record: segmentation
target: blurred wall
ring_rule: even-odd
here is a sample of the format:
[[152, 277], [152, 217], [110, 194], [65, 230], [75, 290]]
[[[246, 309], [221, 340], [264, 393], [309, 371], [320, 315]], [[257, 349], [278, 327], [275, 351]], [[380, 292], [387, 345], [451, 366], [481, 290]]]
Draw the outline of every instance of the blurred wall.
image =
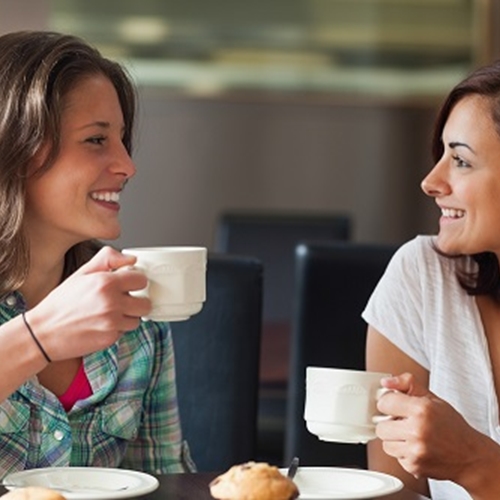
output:
[[431, 165], [429, 154], [429, 138], [435, 110], [433, 106], [346, 103], [338, 100], [316, 102], [306, 99], [190, 99], [141, 88], [140, 134], [135, 157], [138, 168], [137, 177], [129, 185], [123, 197], [123, 233], [120, 243], [124, 245], [138, 244], [197, 243], [211, 245], [218, 213], [230, 209], [337, 211], [351, 214], [354, 222], [354, 236], [357, 240], [399, 242], [433, 228], [429, 212], [431, 205], [420, 192], [419, 182]]
[[45, 29], [48, 23], [49, 7], [49, 0], [0, 0], [0, 34], [11, 31], [34, 29]]

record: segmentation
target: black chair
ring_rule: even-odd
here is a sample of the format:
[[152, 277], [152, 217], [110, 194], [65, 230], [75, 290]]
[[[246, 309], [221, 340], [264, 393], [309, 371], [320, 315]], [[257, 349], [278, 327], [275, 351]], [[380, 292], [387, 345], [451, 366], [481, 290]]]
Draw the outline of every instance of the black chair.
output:
[[232, 465], [254, 459], [255, 455], [258, 389], [259, 354], [261, 329], [262, 279], [262, 265], [257, 259], [209, 253], [207, 269], [207, 299], [201, 312], [184, 322], [171, 323], [176, 360], [179, 409], [183, 432], [190, 445], [191, 453], [199, 471], [224, 471]]
[[303, 417], [305, 394], [305, 371], [307, 366], [322, 366], [365, 370], [365, 354], [366, 324], [360, 315], [368, 299], [397, 247], [393, 245], [366, 244], [347, 242], [325, 243], [308, 242], [298, 246], [296, 250], [296, 289], [294, 321], [292, 330], [291, 361], [289, 382], [285, 452], [285, 461], [290, 460], [294, 456], [299, 456], [302, 465], [322, 465], [366, 467], [366, 446], [359, 444], [343, 444], [324, 442], [308, 432]]
[[349, 216], [342, 214], [318, 214], [275, 212], [229, 212], [221, 215], [218, 222], [215, 246], [216, 251], [234, 254], [255, 256], [264, 263], [264, 283], [263, 316], [264, 321], [279, 322], [289, 322], [291, 317], [294, 281], [294, 254], [296, 245], [302, 241], [345, 240], [350, 239], [351, 223]]
[[258, 431], [258, 458], [272, 463], [281, 464], [283, 460], [287, 381], [289, 368], [291, 320], [294, 282], [294, 253], [296, 245], [302, 241], [311, 240], [345, 240], [350, 237], [351, 221], [347, 215], [341, 214], [297, 213], [285, 212], [228, 212], [221, 215], [218, 222], [215, 246], [216, 250], [233, 254], [256, 256], [264, 264], [263, 324], [261, 354]]

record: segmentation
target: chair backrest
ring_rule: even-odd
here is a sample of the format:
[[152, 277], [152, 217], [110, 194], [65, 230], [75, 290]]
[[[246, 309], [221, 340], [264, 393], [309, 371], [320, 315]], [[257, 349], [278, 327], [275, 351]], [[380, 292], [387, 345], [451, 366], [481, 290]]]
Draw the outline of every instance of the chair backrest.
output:
[[191, 453], [199, 471], [224, 471], [232, 465], [253, 459], [255, 452], [257, 412], [259, 355], [261, 327], [262, 283], [262, 265], [257, 259], [209, 253], [207, 268], [207, 299], [201, 312], [184, 322], [171, 323], [175, 350], [179, 408], [183, 432], [190, 445]]
[[216, 250], [234, 254], [255, 256], [262, 261], [264, 268], [263, 301], [263, 319], [261, 349], [258, 433], [258, 458], [276, 464], [281, 464], [283, 460], [287, 385], [290, 351], [290, 338], [294, 279], [294, 253], [296, 245], [302, 241], [311, 240], [342, 240], [350, 238], [351, 222], [349, 216], [342, 214], [311, 214], [284, 212], [246, 212], [225, 212], [219, 217], [215, 244]]
[[312, 214], [269, 212], [229, 212], [221, 215], [218, 222], [215, 246], [215, 250], [234, 254], [255, 256], [264, 263], [264, 281], [263, 318], [270, 321], [286, 321], [291, 317], [294, 261], [295, 246], [302, 241], [317, 240], [346, 240], [350, 237], [351, 225], [350, 217], [343, 214]]
[[292, 330], [291, 361], [289, 382], [285, 452], [285, 461], [297, 455], [303, 465], [324, 465], [366, 467], [366, 445], [342, 444], [323, 442], [307, 431], [303, 417], [305, 394], [305, 370], [307, 366], [322, 366], [365, 370], [365, 351], [366, 325], [361, 316], [362, 310], [397, 247], [393, 245], [370, 244], [347, 242], [307, 242], [296, 247], [296, 286], [295, 311]]

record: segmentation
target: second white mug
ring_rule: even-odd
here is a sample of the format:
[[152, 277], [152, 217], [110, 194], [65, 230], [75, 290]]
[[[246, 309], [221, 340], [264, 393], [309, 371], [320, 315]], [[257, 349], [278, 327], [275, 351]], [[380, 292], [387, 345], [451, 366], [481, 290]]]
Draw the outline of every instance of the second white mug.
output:
[[383, 390], [380, 382], [382, 378], [390, 376], [390, 374], [373, 372], [321, 367], [306, 367], [306, 396], [304, 414], [307, 429], [321, 440], [346, 443], [364, 443], [375, 438], [375, 419], [382, 417], [378, 414], [376, 405], [379, 395]]

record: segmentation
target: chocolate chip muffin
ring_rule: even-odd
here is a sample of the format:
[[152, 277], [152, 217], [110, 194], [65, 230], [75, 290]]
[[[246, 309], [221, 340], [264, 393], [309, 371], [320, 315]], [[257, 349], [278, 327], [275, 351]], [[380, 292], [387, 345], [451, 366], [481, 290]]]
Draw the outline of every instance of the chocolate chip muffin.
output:
[[215, 498], [221, 500], [295, 500], [299, 495], [298, 488], [292, 480], [280, 473], [278, 468], [263, 462], [249, 462], [231, 467], [228, 471], [214, 479], [209, 485], [211, 494]]

